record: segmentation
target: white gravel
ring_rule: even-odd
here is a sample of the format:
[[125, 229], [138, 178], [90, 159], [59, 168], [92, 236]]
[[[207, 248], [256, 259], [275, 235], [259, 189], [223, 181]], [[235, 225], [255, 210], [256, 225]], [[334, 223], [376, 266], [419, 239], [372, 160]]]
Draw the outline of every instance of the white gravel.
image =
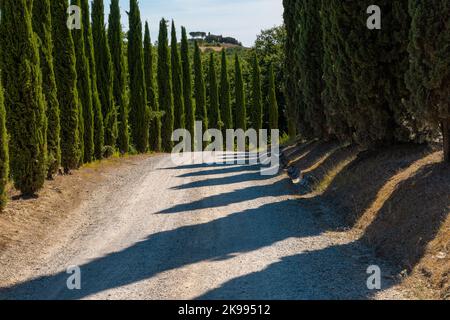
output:
[[[283, 175], [275, 177], [261, 177], [258, 167], [217, 165], [188, 165], [171, 168], [169, 155], [145, 159], [132, 170], [121, 172], [106, 186], [100, 188], [74, 213], [66, 224], [49, 236], [49, 241], [38, 245], [33, 257], [23, 257], [19, 251], [3, 263], [0, 272], [0, 299], [291, 299], [346, 299], [403, 298], [402, 292], [390, 283], [389, 268], [375, 258], [370, 251], [344, 233], [329, 232], [316, 214], [307, 210], [300, 199], [291, 194], [288, 179]], [[366, 285], [368, 265], [379, 264], [383, 272], [383, 290], [369, 291]], [[73, 265], [81, 267], [81, 290], [68, 290], [66, 284], [68, 267]]]

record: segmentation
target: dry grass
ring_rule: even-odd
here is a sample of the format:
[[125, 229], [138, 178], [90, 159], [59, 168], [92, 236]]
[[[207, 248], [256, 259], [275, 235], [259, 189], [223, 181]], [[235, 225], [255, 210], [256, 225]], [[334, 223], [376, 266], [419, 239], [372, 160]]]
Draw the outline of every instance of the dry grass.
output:
[[323, 194], [330, 186], [338, 174], [344, 170], [351, 162], [355, 160], [355, 156], [350, 156], [350, 157], [332, 166], [326, 173], [321, 180], [319, 180], [313, 188], [313, 192], [317, 194]]
[[81, 202], [85, 199], [110, 176], [114, 175], [117, 168], [121, 167], [132, 166], [140, 160], [151, 155], [138, 155], [140, 156], [120, 157], [115, 157], [99, 162], [95, 162], [85, 166], [79, 170], [74, 170], [71, 175], [61, 176], [57, 176], [53, 181], [47, 181], [44, 187], [35, 198], [31, 198], [25, 199], [21, 197], [19, 192], [10, 186], [8, 193], [9, 201], [5, 208], [0, 214], [0, 256], [9, 246], [21, 246], [26, 250], [27, 244], [43, 240], [54, 228], [68, 218], [68, 213], [79, 206]]
[[300, 146], [297, 151], [290, 150], [291, 165], [299, 167], [305, 175], [305, 179], [310, 183], [309, 194], [302, 196], [312, 203], [328, 206], [341, 221], [338, 229], [347, 230], [355, 237], [371, 245], [378, 254], [391, 260], [398, 268], [398, 273], [405, 272], [409, 275], [402, 284], [415, 292], [417, 296], [425, 298], [450, 298], [450, 166], [442, 163], [442, 152], [436, 151], [429, 147], [410, 145], [397, 146], [374, 152], [363, 152], [351, 147], [337, 147], [333, 144], [316, 142], [307, 146]]

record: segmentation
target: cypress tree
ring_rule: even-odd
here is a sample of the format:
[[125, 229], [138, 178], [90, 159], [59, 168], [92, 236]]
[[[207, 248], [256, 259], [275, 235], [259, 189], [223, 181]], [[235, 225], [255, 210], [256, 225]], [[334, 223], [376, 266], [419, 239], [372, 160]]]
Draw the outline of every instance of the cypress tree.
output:
[[275, 89], [275, 85], [274, 74], [273, 65], [271, 64], [269, 68], [269, 93], [268, 97], [269, 105], [269, 129], [274, 130], [279, 128], [278, 122], [279, 118], [278, 106], [277, 101]]
[[235, 107], [236, 113], [236, 121], [235, 119], [237, 129], [241, 129], [245, 131], [247, 130], [247, 115], [245, 97], [245, 91], [240, 60], [237, 54], [235, 56], [235, 83], [236, 109]]
[[210, 55], [209, 72], [209, 112], [208, 110], [209, 118], [209, 123], [210, 127], [216, 129], [221, 130], [223, 126], [223, 123], [221, 119], [221, 115], [219, 105], [219, 97], [215, 64], [214, 54], [212, 51]]
[[407, 107], [405, 103], [411, 95], [406, 85], [405, 76], [409, 69], [410, 64], [408, 51], [409, 37], [409, 32], [411, 28], [411, 19], [408, 13], [408, 0], [400, 0], [387, 2], [388, 12], [387, 21], [384, 22], [384, 26], [390, 31], [386, 33], [387, 38], [384, 41], [386, 56], [391, 54], [395, 58], [387, 57], [382, 61], [387, 65], [390, 84], [384, 87], [384, 92], [387, 92], [387, 100], [396, 124], [394, 132], [394, 140], [402, 142], [407, 142], [413, 139], [419, 142], [424, 134], [417, 131], [417, 120]]
[[119, 4], [119, 0], [112, 0], [110, 6], [109, 24], [108, 37], [112, 60], [112, 64], [114, 72], [113, 92], [114, 104], [118, 113], [118, 132], [117, 143], [120, 153], [124, 154], [128, 152], [129, 148], [128, 114], [128, 106], [126, 94], [126, 79], [125, 64], [123, 50], [123, 38], [121, 20], [121, 16]]
[[209, 126], [208, 121], [208, 116], [206, 104], [206, 92], [204, 80], [203, 75], [203, 71], [201, 55], [200, 49], [197, 42], [195, 42], [194, 61], [195, 100], [196, 108], [195, 106], [196, 116], [196, 121], [202, 121], [203, 132], [207, 131]]
[[149, 131], [150, 111], [147, 104], [147, 96], [145, 84], [143, 47], [142, 34], [142, 24], [138, 4], [136, 0], [130, 0], [129, 24], [128, 43], [128, 59], [130, 79], [130, 122], [133, 142], [138, 152], [143, 153], [147, 152], [149, 143]]
[[50, 178], [57, 173], [61, 163], [60, 134], [60, 110], [57, 93], [57, 88], [54, 70], [53, 59], [52, 27], [50, 7], [50, 1], [47, 0], [33, 2], [33, 30], [39, 38], [39, 47], [40, 63], [42, 74], [43, 84], [43, 92], [46, 102], [47, 130], [47, 162], [48, 164], [47, 177]]
[[[0, 67], [2, 74], [2, 82], [5, 87], [5, 94], [4, 98], [7, 117], [7, 123], [10, 140], [11, 173], [14, 180], [15, 187], [25, 195], [33, 194], [43, 186], [46, 173], [46, 130], [45, 101], [43, 93], [37, 38], [33, 32], [30, 8], [25, 0], [1, 0], [0, 42]], [[4, 145], [2, 145], [0, 157], [4, 150]]]
[[172, 19], [171, 40], [171, 56], [172, 78], [173, 91], [174, 113], [174, 129], [185, 129], [185, 110], [183, 96], [182, 73], [181, 63], [180, 56], [178, 49], [178, 45], [175, 26], [174, 22]]
[[161, 19], [160, 26], [158, 44], [158, 70], [157, 74], [159, 95], [159, 107], [164, 113], [162, 124], [161, 136], [162, 138], [162, 150], [166, 152], [171, 152], [173, 147], [172, 136], [174, 125], [174, 112], [172, 90], [170, 66], [170, 60], [168, 42], [168, 38], [167, 23], [165, 19]]
[[[94, 150], [93, 133], [93, 122], [92, 99], [92, 92], [90, 80], [91, 79], [89, 66], [89, 62], [86, 56], [84, 30], [82, 26], [80, 30], [76, 29], [72, 30], [72, 35], [74, 42], [76, 57], [77, 83], [77, 87], [79, 95], [79, 124], [80, 160], [80, 164], [84, 162], [87, 163], [92, 162]], [[71, 3], [80, 7], [80, 0], [72, 0]], [[89, 23], [89, 20], [85, 21], [86, 16], [82, 15], [82, 20], [80, 24]]]
[[351, 132], [346, 119], [350, 117], [345, 113], [350, 109], [343, 106], [349, 102], [342, 98], [342, 93], [352, 88], [348, 82], [346, 87], [341, 84], [346, 84], [345, 80], [349, 75], [348, 66], [343, 66], [343, 59], [339, 59], [344, 53], [340, 50], [339, 41], [340, 31], [336, 29], [336, 23], [333, 23], [333, 8], [338, 0], [331, 0], [329, 1], [322, 1], [321, 13], [322, 29], [322, 39], [324, 48], [323, 59], [323, 73], [324, 85], [322, 93], [322, 101], [326, 118], [326, 124], [329, 130], [330, 134], [334, 136], [343, 142], [351, 141]]
[[114, 104], [113, 89], [114, 78], [111, 55], [105, 28], [104, 17], [104, 5], [103, 0], [94, 0], [92, 4], [92, 28], [94, 47], [94, 53], [96, 65], [97, 81], [97, 86], [102, 107], [102, 112], [104, 124], [104, 141], [107, 146], [115, 147], [118, 133], [116, 108]]
[[450, 58], [449, 50], [450, 38], [450, 26], [448, 20], [450, 13], [450, 2], [445, 0], [429, 1], [421, 0], [417, 1], [409, 1], [409, 12], [412, 19], [410, 38], [409, 51], [411, 64], [407, 76], [407, 84], [411, 94], [410, 108], [419, 119], [423, 119], [423, 125], [436, 129], [440, 127], [443, 136], [444, 162], [450, 162]]
[[[95, 59], [91, 23], [88, 22], [90, 16], [89, 11], [89, 4], [88, 0], [81, 0], [81, 7], [84, 17], [85, 15], [84, 23], [82, 25], [84, 31], [85, 41], [85, 54], [89, 63], [91, 90], [93, 124], [94, 158], [98, 160], [101, 160], [103, 156], [104, 138], [104, 130], [102, 108], [97, 86], [97, 80]], [[85, 122], [89, 122], [89, 114], [85, 114]], [[86, 111], [90, 110], [83, 110]]]
[[291, 138], [296, 137], [298, 132], [299, 114], [299, 107], [301, 103], [301, 95], [299, 90], [297, 90], [298, 77], [299, 73], [297, 69], [297, 63], [294, 51], [297, 41], [296, 37], [298, 32], [297, 24], [296, 20], [298, 16], [296, 10], [296, 4], [297, 0], [283, 0], [284, 12], [284, 20], [286, 31], [285, 58], [284, 65], [285, 80], [283, 89], [286, 99], [287, 108], [286, 113], [288, 128], [288, 133]]
[[259, 63], [256, 52], [254, 52], [253, 60], [252, 77], [252, 97], [251, 116], [252, 128], [258, 131], [262, 129], [263, 115], [262, 90], [261, 92], [261, 73]]
[[9, 162], [8, 139], [8, 135], [6, 129], [6, 113], [4, 104], [3, 91], [3, 87], [0, 78], [0, 210], [3, 209], [7, 202], [6, 187], [9, 179]]
[[61, 143], [62, 165], [66, 173], [78, 167], [80, 158], [79, 113], [79, 99], [77, 87], [77, 82], [76, 61], [74, 44], [71, 33], [66, 24], [67, 16], [68, 0], [51, 0], [52, 26], [52, 32], [54, 47], [54, 63], [58, 97], [60, 108], [61, 136]]
[[[195, 105], [192, 98], [192, 89], [191, 68], [189, 58], [189, 48], [186, 29], [182, 27], [181, 55], [181, 59], [183, 75], [183, 90], [185, 113], [185, 125], [187, 129], [190, 133], [192, 138], [194, 137], [195, 125]], [[194, 140], [192, 140], [192, 151], [194, 147]]]
[[298, 32], [294, 49], [295, 58], [298, 66], [296, 70], [300, 71], [297, 76], [301, 87], [296, 89], [302, 91], [302, 102], [300, 111], [302, 135], [308, 138], [321, 138], [327, 136], [325, 125], [325, 117], [321, 100], [321, 95], [323, 86], [323, 82], [322, 78], [323, 74], [322, 70], [323, 56], [323, 45], [320, 37], [317, 36], [321, 34], [320, 7], [321, 1], [313, 0], [296, 2], [296, 16]]
[[222, 50], [221, 65], [221, 70], [220, 93], [220, 105], [221, 117], [224, 124], [224, 128], [225, 130], [234, 128], [233, 123], [233, 119], [231, 103], [230, 88], [230, 84], [228, 76], [228, 72], [227, 63], [226, 53], [225, 49]]
[[150, 32], [149, 27], [147, 21], [145, 24], [144, 47], [144, 64], [146, 89], [147, 97], [147, 101], [152, 114], [150, 125], [150, 140], [149, 142], [151, 150], [158, 152], [161, 151], [161, 118], [159, 112], [159, 108], [156, 96], [154, 81], [153, 56], [153, 47], [151, 43]]
[[351, 79], [341, 71], [336, 72], [341, 97], [344, 101], [343, 107], [347, 108], [346, 113], [348, 123], [353, 132], [352, 136], [358, 144], [371, 148], [409, 138], [408, 129], [411, 117], [401, 101], [407, 97], [403, 79], [408, 64], [405, 44], [407, 41], [408, 17], [400, 12], [406, 9], [406, 1], [385, 1], [378, 2], [383, 14], [383, 30], [369, 30], [366, 25], [368, 15], [361, 15], [360, 12], [365, 12], [372, 3], [368, 1], [348, 2], [333, 2], [333, 22], [336, 26], [336, 30], [347, 30], [348, 37], [338, 37], [338, 66], [350, 71]]

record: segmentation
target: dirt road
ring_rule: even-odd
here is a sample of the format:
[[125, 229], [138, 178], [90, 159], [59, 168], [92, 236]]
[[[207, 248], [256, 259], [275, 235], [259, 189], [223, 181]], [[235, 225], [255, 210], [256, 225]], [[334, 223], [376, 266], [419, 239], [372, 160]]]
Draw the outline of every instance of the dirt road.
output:
[[[121, 181], [108, 183], [99, 188], [71, 214], [68, 220], [54, 231], [47, 241], [33, 245], [37, 247], [32, 256], [11, 251], [0, 258], [0, 299], [289, 299], [402, 298], [402, 294], [390, 281], [389, 267], [380, 262], [361, 244], [344, 233], [329, 232], [316, 211], [308, 209], [292, 192], [289, 182], [284, 175], [273, 177], [262, 177], [257, 166], [227, 165], [189, 165], [172, 167], [169, 156], [158, 156], [142, 160], [133, 170], [117, 173]], [[379, 265], [383, 273], [381, 291], [369, 291], [366, 284], [368, 265]], [[66, 282], [70, 275], [66, 273], [68, 266], [79, 266], [81, 271], [81, 290], [68, 290]]]

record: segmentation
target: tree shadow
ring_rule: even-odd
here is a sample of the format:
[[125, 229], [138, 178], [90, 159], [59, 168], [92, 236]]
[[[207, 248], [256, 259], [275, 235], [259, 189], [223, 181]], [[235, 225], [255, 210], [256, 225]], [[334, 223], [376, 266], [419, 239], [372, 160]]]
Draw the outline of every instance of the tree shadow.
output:
[[251, 209], [240, 212], [206, 223], [182, 227], [177, 229], [153, 234], [147, 238], [119, 252], [114, 252], [86, 263], [80, 266], [82, 274], [82, 289], [71, 291], [67, 289], [66, 282], [69, 276], [65, 271], [54, 274], [33, 279], [9, 288], [3, 288], [0, 292], [0, 299], [79, 299], [111, 289], [117, 288], [149, 279], [162, 272], [172, 270], [203, 261], [210, 260], [227, 260], [237, 254], [253, 251], [292, 237], [306, 237], [316, 235], [321, 231], [316, 228], [302, 224], [302, 216], [299, 212], [298, 203], [294, 199], [280, 202], [268, 204], [256, 209]]
[[287, 148], [283, 149], [282, 152], [289, 160], [293, 160], [307, 153], [312, 150], [319, 145], [319, 141], [317, 140], [312, 140], [301, 144], [297, 144]]
[[14, 201], [25, 200], [23, 201], [34, 200], [39, 199], [39, 195], [37, 194], [18, 194], [20, 195], [15, 195], [10, 198]]
[[[262, 270], [233, 279], [225, 283], [218, 288], [211, 290], [197, 298], [197, 300], [226, 300], [230, 299], [243, 300], [341, 300], [345, 299], [358, 300], [370, 299], [378, 292], [367, 288], [368, 277], [367, 270], [370, 265], [379, 265], [382, 271], [389, 270], [390, 266], [379, 260], [373, 258], [373, 253], [359, 242], [359, 240], [345, 245], [336, 245], [315, 251], [311, 251], [284, 257]], [[396, 283], [391, 279], [391, 275], [382, 273], [381, 290], [386, 290]]]
[[392, 177], [411, 166], [414, 163], [425, 156], [429, 152], [429, 148], [407, 145], [401, 145], [378, 151], [368, 151], [359, 153], [357, 157], [343, 168], [333, 179], [321, 196], [321, 200], [326, 200], [342, 218], [343, 227], [353, 227], [375, 200], [379, 192]]
[[[267, 176], [261, 175], [259, 171], [255, 172], [245, 173], [223, 177], [217, 178], [211, 178], [204, 180], [199, 181], [195, 181], [172, 188], [172, 189], [177, 190], [183, 190], [195, 188], [207, 187], [220, 186], [239, 183], [246, 182], [264, 180], [272, 178], [272, 176]], [[243, 171], [242, 168], [241, 166], [241, 171]]]
[[[328, 157], [323, 158], [323, 160], [321, 164], [303, 173], [305, 178], [308, 182], [310, 189], [314, 189], [317, 185], [326, 180], [328, 175], [334, 170], [338, 169], [339, 167], [348, 162], [351, 157], [357, 152], [357, 148], [353, 146], [344, 146], [337, 149], [330, 153]], [[351, 162], [347, 164], [348, 166]]]
[[[434, 239], [450, 212], [450, 166], [444, 163], [437, 163], [424, 166], [415, 175], [400, 183], [395, 191], [378, 212], [374, 221], [366, 228], [362, 239], [374, 247], [377, 253], [384, 256], [393, 259], [397, 266], [399, 272], [405, 269], [411, 271], [424, 255], [428, 245]], [[443, 247], [450, 245], [450, 230], [448, 230], [446, 242]], [[417, 190], [421, 190], [421, 194], [417, 194]]]
[[188, 170], [203, 169], [222, 168], [228, 167], [232, 165], [225, 163], [208, 164], [206, 163], [195, 163], [191, 164], [183, 165], [171, 167], [166, 167], [158, 169], [159, 170]]
[[302, 172], [311, 168], [319, 163], [323, 162], [326, 157], [330, 156], [339, 146], [336, 142], [314, 142], [306, 147], [303, 152], [301, 152], [299, 156], [290, 161], [290, 166], [294, 166]]
[[321, 217], [326, 213], [332, 216], [332, 224], [328, 224], [330, 229], [346, 230], [355, 227], [362, 232], [361, 242], [372, 247], [377, 254], [393, 264], [393, 273], [399, 274], [405, 271], [410, 272], [419, 265], [418, 271], [426, 277], [433, 287], [448, 295], [450, 288], [447, 281], [450, 264], [448, 259], [435, 258], [438, 253], [447, 254], [450, 246], [450, 231], [442, 233], [448, 226], [448, 216], [450, 212], [450, 167], [444, 163], [438, 163], [435, 155], [428, 146], [406, 145], [399, 145], [386, 150], [365, 152], [355, 159], [349, 162], [340, 154], [342, 150], [334, 154], [319, 167], [307, 174], [305, 178], [315, 183], [324, 178], [324, 173], [336, 162], [344, 163], [338, 174], [333, 178], [330, 184], [322, 194], [303, 199], [303, 206], [326, 202], [333, 208], [332, 212], [321, 210]]
[[255, 171], [260, 169], [260, 165], [245, 165], [241, 166], [230, 166], [223, 168], [219, 168], [208, 170], [206, 170], [191, 172], [177, 176], [180, 178], [199, 177], [217, 175], [222, 175], [232, 173], [238, 173], [244, 171]]
[[246, 187], [246, 188], [207, 197], [200, 200], [184, 204], [180, 204], [164, 210], [157, 214], [168, 214], [181, 213], [189, 211], [227, 206], [231, 204], [239, 203], [265, 197], [274, 197], [287, 195], [291, 194], [288, 180], [284, 179], [269, 185], [267, 184], [259, 186]]
[[167, 167], [158, 169], [159, 170], [184, 170], [207, 169], [212, 169], [211, 171], [216, 170], [212, 168], [233, 168], [237, 166], [246, 166], [253, 167], [259, 158], [252, 153], [246, 152], [241, 155], [234, 153], [219, 155], [221, 154], [215, 156], [214, 160], [217, 160], [216, 163], [208, 163], [204, 161], [200, 163], [193, 163], [171, 167]]

